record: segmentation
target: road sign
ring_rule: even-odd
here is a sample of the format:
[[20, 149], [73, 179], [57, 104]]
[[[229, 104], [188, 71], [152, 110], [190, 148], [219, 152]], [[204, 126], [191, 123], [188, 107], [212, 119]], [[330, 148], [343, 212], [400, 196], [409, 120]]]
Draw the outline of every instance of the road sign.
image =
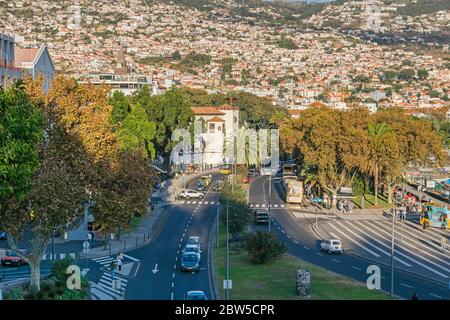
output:
[[229, 280], [224, 280], [223, 283], [223, 288], [226, 290], [232, 289], [232, 281], [231, 279]]

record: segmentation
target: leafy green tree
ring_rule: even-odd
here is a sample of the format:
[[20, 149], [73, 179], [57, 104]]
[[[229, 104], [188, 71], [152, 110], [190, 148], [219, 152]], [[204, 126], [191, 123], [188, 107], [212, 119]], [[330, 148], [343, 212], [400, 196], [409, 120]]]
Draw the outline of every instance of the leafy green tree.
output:
[[147, 113], [143, 107], [139, 105], [133, 107], [130, 113], [124, 118], [123, 123], [117, 131], [117, 134], [123, 145], [124, 149], [129, 151], [137, 149], [144, 151], [144, 156], [148, 159], [154, 159], [156, 151], [152, 142], [155, 136], [156, 130], [156, 124], [148, 119]]
[[114, 124], [120, 124], [127, 116], [130, 112], [131, 111], [131, 107], [127, 97], [120, 91], [115, 91], [109, 101], [112, 107], [111, 118], [111, 122]]
[[412, 69], [402, 69], [398, 74], [398, 78], [399, 80], [410, 81], [414, 78], [415, 74], [415, 71]]
[[246, 236], [246, 240], [245, 247], [251, 259], [254, 263], [263, 264], [267, 263], [270, 260], [275, 259], [287, 251], [287, 245], [278, 241], [276, 235], [273, 233], [257, 231], [256, 233], [251, 233]]
[[417, 72], [417, 75], [420, 80], [424, 80], [428, 78], [429, 74], [427, 70], [423, 69], [419, 69]]

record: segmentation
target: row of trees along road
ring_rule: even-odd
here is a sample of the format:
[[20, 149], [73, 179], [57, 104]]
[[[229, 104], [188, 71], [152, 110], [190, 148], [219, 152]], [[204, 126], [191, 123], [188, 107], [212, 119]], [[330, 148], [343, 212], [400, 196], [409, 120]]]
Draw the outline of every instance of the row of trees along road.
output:
[[299, 164], [303, 175], [313, 184], [317, 183], [330, 193], [336, 194], [340, 187], [351, 185], [355, 177], [367, 177], [372, 180], [372, 185], [375, 195], [375, 205], [377, 204], [378, 188], [379, 182], [384, 182], [388, 190], [388, 202], [392, 203], [392, 194], [395, 186], [401, 179], [405, 167], [410, 164], [421, 165], [441, 163], [445, 158], [442, 138], [434, 129], [432, 123], [427, 119], [420, 119], [405, 115], [403, 110], [399, 109], [381, 110], [374, 114], [369, 114], [366, 108], [356, 106], [349, 111], [341, 111], [325, 107], [303, 110], [298, 119], [286, 119], [278, 121], [280, 128], [280, 137], [282, 148], [285, 152], [293, 154]]
[[[147, 152], [142, 144], [127, 145], [120, 130], [111, 123], [112, 106], [108, 102], [107, 93], [110, 88], [79, 84], [74, 80], [59, 76], [53, 82], [50, 91], [45, 95], [41, 93], [42, 80], [28, 82], [0, 92], [0, 201], [0, 228], [9, 234], [8, 243], [31, 267], [31, 284], [40, 289], [40, 263], [53, 231], [62, 232], [65, 226], [73, 222], [82, 215], [86, 202], [91, 203], [97, 224], [105, 236], [128, 224], [135, 212], [145, 213], [147, 200], [154, 182], [155, 173], [149, 166]], [[20, 252], [18, 242], [24, 239], [31, 241], [31, 248], [25, 255]]]

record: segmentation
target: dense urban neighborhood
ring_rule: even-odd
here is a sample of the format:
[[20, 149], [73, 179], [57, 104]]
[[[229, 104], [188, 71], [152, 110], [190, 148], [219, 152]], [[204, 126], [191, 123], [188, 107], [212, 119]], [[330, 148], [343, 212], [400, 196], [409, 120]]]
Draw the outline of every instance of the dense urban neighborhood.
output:
[[0, 300], [441, 300], [450, 300], [450, 263], [450, 77], [449, 26], [450, 8], [445, 0], [418, 0], [306, 2], [148, 0], [0, 1]]

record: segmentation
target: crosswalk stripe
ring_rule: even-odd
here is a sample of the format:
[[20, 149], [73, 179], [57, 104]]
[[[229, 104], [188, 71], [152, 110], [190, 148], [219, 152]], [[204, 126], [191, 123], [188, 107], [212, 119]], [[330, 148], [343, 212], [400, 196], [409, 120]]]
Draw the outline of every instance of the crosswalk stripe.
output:
[[192, 201], [192, 204], [196, 204], [198, 202], [196, 201]]
[[133, 261], [139, 262], [141, 260], [138, 259], [125, 254], [123, 254], [123, 256]]
[[[421, 266], [434, 273], [437, 274], [446, 279], [448, 278], [448, 275], [442, 274], [441, 272], [437, 271], [436, 270], [405, 254], [397, 250], [396, 253], [397, 254], [406, 258]], [[448, 268], [443, 267], [432, 261], [431, 262], [428, 258], [427, 262], [439, 268], [443, 269], [448, 272]], [[419, 258], [421, 259], [424, 257], [417, 255], [413, 250], [409, 251], [410, 254]], [[386, 231], [376, 226], [373, 226], [376, 228], [380, 230], [382, 230], [382, 232], [387, 233]]]
[[93, 299], [94, 300], [115, 300], [115, 294], [111, 295], [112, 293], [107, 290], [103, 289], [103, 291], [100, 286], [94, 285], [96, 286], [91, 286], [91, 296]]
[[181, 204], [184, 204], [185, 202], [186, 201], [181, 201]]
[[[101, 278], [105, 278], [111, 281], [113, 280], [112, 276], [110, 272], [105, 272], [103, 273]], [[123, 285], [123, 283], [127, 283], [128, 281], [128, 280], [124, 278], [117, 274], [117, 272], [116, 271], [114, 279], [120, 279], [122, 283]]]
[[69, 256], [74, 259], [76, 258], [76, 257], [75, 253], [70, 253]]
[[187, 201], [186, 204], [191, 204], [191, 201]]
[[[345, 229], [356, 237], [362, 240], [371, 246], [388, 256], [392, 255], [388, 252], [376, 246], [367, 240], [363, 239], [363, 238], [352, 231], [346, 227], [342, 224], [338, 223], [342, 226], [341, 227]], [[395, 256], [394, 255], [394, 259], [399, 262], [403, 264], [408, 267], [412, 267], [412, 265], [406, 262]], [[389, 246], [377, 239], [372, 237], [371, 240], [372, 240], [389, 249]], [[355, 221], [353, 222], [357, 222], [359, 221]]]
[[198, 204], [203, 204], [203, 202], [201, 201], [199, 201]]
[[277, 208], [279, 206], [276, 204], [273, 206]]
[[281, 205], [281, 207], [285, 207], [285, 205]]
[[211, 205], [214, 204], [214, 201], [211, 201], [210, 203]]
[[60, 256], [60, 260], [63, 260], [65, 258], [66, 254], [65, 253], [61, 253]]
[[[449, 266], [450, 266], [450, 262], [439, 257], [439, 254], [446, 255], [440, 251], [440, 247], [424, 239], [416, 240], [418, 238], [413, 238], [414, 234], [408, 232], [404, 232], [408, 234], [403, 234], [403, 236], [407, 241], [397, 243], [397, 246], [406, 246], [411, 247], [415, 250], [420, 252], [423, 254], [428, 256]], [[428, 247], [424, 243], [424, 242], [428, 244], [428, 246], [436, 248], [438, 252], [430, 252]], [[381, 228], [385, 233], [386, 235], [390, 235], [390, 232], [386, 231], [385, 229]], [[401, 232], [396, 227], [396, 233]], [[415, 243], [416, 245], [415, 247], [410, 243]], [[381, 225], [377, 224], [379, 227]], [[407, 235], [410, 234], [411, 236]], [[424, 250], [420, 249], [423, 248]]]
[[[339, 233], [340, 233], [345, 237], [352, 241], [355, 244], [364, 250], [377, 257], [380, 257], [380, 255], [373, 251], [367, 248], [363, 245], [349, 236], [347, 235], [345, 235], [332, 224], [329, 225], [334, 229]], [[339, 238], [332, 233], [329, 233], [334, 237]]]
[[257, 204], [256, 203], [255, 207], [259, 207], [261, 205]]
[[98, 262], [99, 262], [111, 259], [111, 256], [104, 256], [102, 257], [94, 258], [91, 260]]
[[250, 203], [250, 207], [253, 207], [255, 205], [251, 204]]
[[98, 283], [98, 286], [102, 287], [108, 291], [119, 295], [122, 293], [122, 287], [121, 290], [115, 289], [112, 287], [112, 283], [103, 283], [101, 278], [100, 283]]

